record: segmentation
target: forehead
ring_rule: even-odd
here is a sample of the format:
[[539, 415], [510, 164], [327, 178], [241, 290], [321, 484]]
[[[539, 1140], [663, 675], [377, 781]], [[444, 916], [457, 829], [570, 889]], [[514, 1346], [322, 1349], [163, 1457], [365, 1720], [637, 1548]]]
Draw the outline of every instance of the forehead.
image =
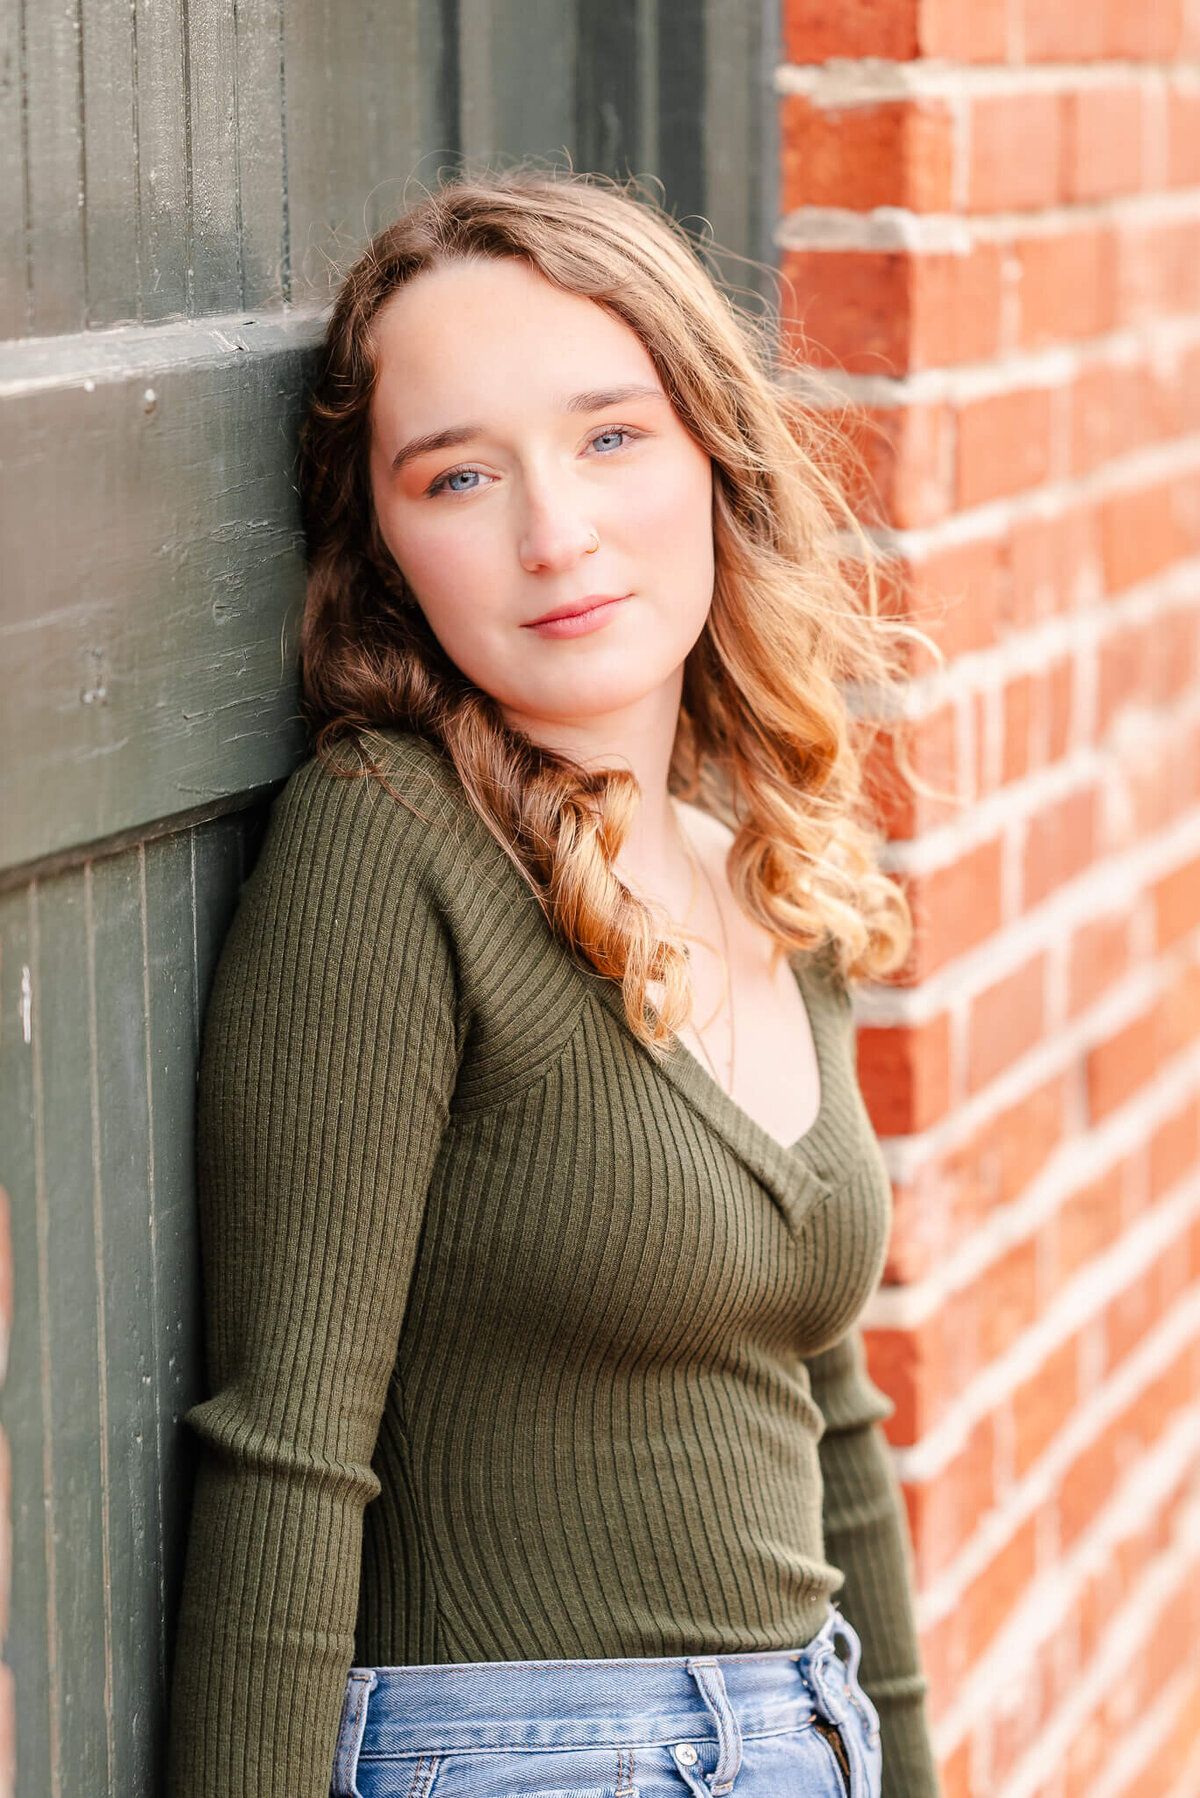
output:
[[599, 304], [554, 286], [532, 267], [513, 258], [454, 262], [422, 273], [391, 296], [377, 315], [372, 328], [377, 360], [376, 403], [408, 415], [432, 407], [470, 408], [461, 415], [476, 417], [487, 401], [549, 399], [619, 380], [659, 384], [653, 362], [634, 330]]

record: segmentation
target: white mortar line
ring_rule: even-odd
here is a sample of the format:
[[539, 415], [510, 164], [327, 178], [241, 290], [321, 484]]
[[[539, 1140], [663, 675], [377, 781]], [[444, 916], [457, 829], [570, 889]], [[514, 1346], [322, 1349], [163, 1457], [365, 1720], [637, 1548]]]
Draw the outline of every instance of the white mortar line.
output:
[[[1119, 1738], [1106, 1756], [1104, 1770], [1099, 1779], [1090, 1789], [1089, 1798], [1125, 1798], [1140, 1776], [1140, 1789], [1148, 1789], [1147, 1781], [1153, 1781], [1154, 1757], [1168, 1738], [1178, 1714], [1194, 1696], [1198, 1674], [1186, 1661], [1171, 1677], [1149, 1704], [1140, 1709], [1135, 1720], [1121, 1729]], [[1028, 1752], [1018, 1770], [1021, 1788], [1028, 1789], [1032, 1768]], [[1190, 1784], [1182, 1789], [1180, 1798], [1197, 1798], [1198, 1785]], [[1005, 1787], [999, 1798], [1012, 1798], [1014, 1787]], [[1031, 1787], [1036, 1793], [1040, 1780]]]
[[[940, 706], [994, 690], [1017, 675], [1042, 672], [1052, 663], [1093, 653], [1132, 625], [1155, 623], [1176, 611], [1195, 608], [1200, 597], [1200, 555], [1173, 563], [1166, 571], [1091, 606], [1049, 614], [981, 649], [962, 652], [945, 665], [911, 677], [898, 692], [899, 703], [891, 713], [916, 720], [937, 710]], [[843, 689], [860, 710], [882, 711], [885, 698], [872, 689], [845, 683]], [[956, 596], [947, 591], [945, 602], [953, 604]]]
[[[1141, 985], [1137, 971], [1078, 1018], [1052, 1045], [1041, 1045], [931, 1129], [908, 1137], [892, 1136], [879, 1138], [889, 1177], [895, 1185], [914, 1186], [928, 1167], [937, 1167], [962, 1143], [1055, 1078], [1077, 1071], [1081, 1056], [1135, 1020], [1168, 982], [1166, 978]], [[1106, 1170], [1097, 1145], [1109, 1140], [1109, 1132], [1132, 1150], [1145, 1140], [1145, 1132], [1155, 1127], [1190, 1098], [1200, 1076], [1200, 1053], [1189, 1043], [1127, 1102], [1099, 1121], [1064, 1139], [1019, 1198], [989, 1215], [995, 1221], [1042, 1190], [1042, 1183], [1058, 1176], [1060, 1156], [1074, 1172], [1061, 1186], [1064, 1193], [1075, 1189], [1082, 1169], [1091, 1168], [1097, 1178]], [[917, 1295], [925, 1283], [917, 1282], [907, 1286], [880, 1288], [879, 1308], [901, 1306], [900, 1294]], [[991, 1222], [971, 1232], [970, 1241], [981, 1241]], [[909, 1302], [915, 1313], [920, 1301], [910, 1295]]]
[[918, 564], [943, 549], [1003, 538], [1014, 524], [1032, 519], [1052, 520], [1081, 505], [1172, 479], [1200, 467], [1200, 433], [1194, 432], [1114, 459], [1088, 474], [1054, 481], [952, 515], [930, 526], [908, 529], [885, 527], [869, 532], [883, 552]]
[[[924, 1485], [941, 1476], [968, 1443], [978, 1424], [1008, 1402], [1020, 1386], [1038, 1374], [1052, 1354], [1080, 1333], [1200, 1216], [1200, 1179], [1191, 1178], [1150, 1209], [1109, 1248], [1071, 1279], [1054, 1303], [1001, 1357], [987, 1366], [918, 1443], [890, 1450], [898, 1476], [908, 1484]], [[1073, 1413], [1069, 1421], [1002, 1510], [996, 1512], [934, 1585], [938, 1593], [946, 1583], [966, 1585], [1009, 1538], [1015, 1525], [1053, 1492], [1053, 1484], [1101, 1431], [1103, 1421], [1115, 1415], [1200, 1332], [1200, 1287], [1193, 1286], [1137, 1348], [1112, 1371], [1094, 1394]], [[942, 1599], [929, 1599], [936, 1611]], [[965, 1562], [970, 1578], [960, 1572]]]
[[[960, 1685], [952, 1708], [934, 1729], [937, 1757], [947, 1757], [986, 1715], [1013, 1709], [1036, 1672], [1038, 1650], [1053, 1634], [1092, 1570], [1104, 1571], [1114, 1544], [1131, 1534], [1176, 1491], [1196, 1453], [1197, 1420], [1189, 1415], [1139, 1464], [1111, 1504], [1063, 1562], [1041, 1574]], [[1159, 1616], [1191, 1576], [1200, 1552], [1200, 1506], [1189, 1504], [1181, 1516], [1176, 1541], [1143, 1570], [1135, 1593], [1109, 1619], [1098, 1648], [1048, 1725], [1039, 1731], [1025, 1759], [1004, 1788], [1003, 1798], [1031, 1798], [1043, 1788], [1047, 1769], [1065, 1756], [1095, 1710], [1109, 1698], [1127, 1666], [1148, 1645]]]
[[[1200, 1508], [1190, 1504], [1180, 1521], [1176, 1541], [1145, 1566], [1134, 1593], [1110, 1619], [1097, 1648], [1047, 1725], [1040, 1729], [998, 1798], [1034, 1798], [1043, 1791], [1048, 1768], [1060, 1763], [1086, 1727], [1089, 1716], [1108, 1701], [1130, 1664], [1148, 1647], [1160, 1615], [1194, 1575], [1200, 1551]], [[1041, 1576], [961, 1685], [953, 1710], [938, 1724], [933, 1736], [939, 1758], [949, 1755], [985, 1715], [1013, 1708], [1036, 1673], [1036, 1655], [1078, 1593], [1093, 1564], [1104, 1571], [1096, 1552], [1071, 1552], [1069, 1560]], [[1126, 1481], [1132, 1499], [1114, 1520], [1121, 1529], [1115, 1540], [1132, 1533], [1157, 1499], [1160, 1506], [1187, 1473], [1187, 1460], [1195, 1455], [1195, 1423], [1167, 1445], [1172, 1452], [1152, 1457], [1145, 1473], [1159, 1473], [1159, 1478]]]
[[781, 216], [773, 231], [773, 241], [781, 249], [815, 250], [910, 251], [917, 253], [969, 255], [978, 242], [1002, 242], [1030, 236], [1055, 236], [1092, 226], [1110, 226], [1118, 230], [1139, 229], [1149, 225], [1188, 222], [1200, 217], [1200, 186], [1117, 195], [1101, 200], [1049, 206], [1027, 211], [1011, 210], [964, 215], [941, 212], [918, 213], [904, 207], [882, 206], [863, 211], [839, 207], [801, 206]]
[[897, 376], [853, 373], [836, 367], [822, 368], [803, 365], [784, 371], [784, 386], [807, 402], [813, 410], [839, 410], [846, 404], [897, 410], [910, 405], [961, 404], [1003, 393], [1060, 386], [1101, 368], [1130, 369], [1151, 365], [1169, 378], [1176, 359], [1200, 342], [1200, 317], [1191, 312], [1145, 319], [1089, 338], [1062, 343], [1038, 351], [1010, 350], [985, 361], [923, 369]]
[[802, 95], [819, 107], [843, 108], [914, 99], [945, 99], [1031, 93], [1058, 93], [1135, 85], [1150, 88], [1175, 80], [1195, 80], [1200, 66], [1193, 59], [1162, 62], [1114, 60], [1029, 64], [966, 64], [928, 57], [899, 62], [873, 58], [856, 59], [836, 57], [819, 64], [779, 64], [774, 73], [775, 91], [781, 95]]
[[[940, 1260], [935, 1271], [910, 1284], [878, 1287], [863, 1312], [862, 1322], [867, 1329], [915, 1330], [944, 1307], [950, 1298], [976, 1283], [1011, 1250], [1036, 1235], [1073, 1195], [1103, 1178], [1145, 1146], [1154, 1130], [1175, 1116], [1200, 1093], [1200, 1055], [1186, 1048], [1162, 1070], [1161, 1081], [1152, 1082], [1129, 1106], [1120, 1108], [1092, 1129], [1061, 1144], [1018, 1197], [990, 1212], [983, 1223]], [[1141, 1217], [1156, 1215], [1165, 1201], [1160, 1198]]]
[[[1052, 948], [1080, 926], [1108, 912], [1135, 905], [1153, 884], [1200, 855], [1200, 805], [1193, 805], [1162, 830], [1090, 866], [1013, 924], [936, 970], [915, 987], [899, 988], [857, 982], [851, 990], [856, 1023], [877, 1026], [920, 1025], [991, 986], [1039, 950]], [[938, 1125], [929, 1132], [882, 1140], [931, 1145], [931, 1154], [942, 1151]], [[1073, 1023], [1075, 1033], [1112, 1003], [1112, 992], [1125, 991], [1134, 974]], [[1025, 1083], [1013, 1088], [1011, 1078], [1004, 1104], [1024, 1095]], [[1037, 1079], [1045, 1078], [1045, 1069], [1038, 1069]]]
[[[1045, 807], [1103, 783], [1120, 764], [1117, 756], [1098, 744], [1081, 744], [1058, 760], [988, 794], [947, 822], [931, 826], [918, 837], [888, 839], [878, 846], [879, 865], [889, 871], [922, 876], [952, 865], [966, 854], [1029, 821]], [[1142, 708], [1137, 727], [1139, 737], [1161, 738], [1170, 730], [1188, 730], [1200, 715], [1200, 691], [1198, 687], [1167, 708]], [[1024, 925], [1031, 913], [1023, 913], [1019, 921]]]

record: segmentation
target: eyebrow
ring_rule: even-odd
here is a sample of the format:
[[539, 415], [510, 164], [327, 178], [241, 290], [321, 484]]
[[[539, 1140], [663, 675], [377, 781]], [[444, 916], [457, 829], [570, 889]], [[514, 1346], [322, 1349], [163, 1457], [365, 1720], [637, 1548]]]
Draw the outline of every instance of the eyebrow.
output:
[[[397, 472], [408, 462], [422, 455], [460, 446], [483, 434], [485, 427], [477, 424], [464, 424], [421, 435], [410, 440], [398, 450], [392, 461], [392, 471]], [[638, 383], [608, 388], [589, 390], [570, 396], [562, 408], [565, 412], [583, 414], [594, 412], [635, 399], [666, 399], [662, 389]]]

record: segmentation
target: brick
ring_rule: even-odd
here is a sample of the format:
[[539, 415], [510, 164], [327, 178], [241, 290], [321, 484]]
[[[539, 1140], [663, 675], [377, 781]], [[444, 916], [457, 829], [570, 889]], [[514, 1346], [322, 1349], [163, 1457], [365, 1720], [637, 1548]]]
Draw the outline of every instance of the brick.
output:
[[1148, 691], [1152, 703], [1165, 708], [1174, 700], [1181, 699], [1194, 687], [1200, 674], [1200, 600], [1190, 604], [1184, 603], [1159, 618], [1151, 637], [1148, 656]]
[[1059, 197], [1063, 118], [1060, 95], [1033, 91], [1024, 93], [991, 95], [977, 99], [972, 106], [970, 124], [969, 208], [973, 212], [1038, 209], [1055, 203]]
[[1117, 247], [1114, 232], [1105, 225], [1091, 224], [1086, 227], [1020, 237], [1014, 242], [1013, 252], [1018, 272], [1019, 342], [1032, 349], [1054, 343], [1084, 339], [1113, 330], [1118, 316]]
[[[962, 805], [953, 797], [960, 778], [957, 762], [957, 729], [954, 708], [945, 705], [934, 713], [907, 722], [896, 731], [881, 730], [864, 761], [865, 790], [884, 835], [891, 840], [908, 838], [958, 815]], [[929, 789], [914, 785], [906, 769]]]
[[[1150, 1139], [1150, 1197], [1155, 1200], [1169, 1191], [1200, 1164], [1200, 1101], [1193, 1099], [1159, 1125]], [[1200, 1265], [1192, 1265], [1189, 1270], [1192, 1278], [1200, 1277]]]
[[983, 992], [971, 1002], [968, 1027], [968, 1090], [974, 1094], [1037, 1044], [1044, 1029], [1045, 955], [1039, 955]]
[[942, 1571], [967, 1542], [983, 1516], [995, 1503], [994, 1464], [994, 1433], [990, 1417], [982, 1419], [971, 1431], [964, 1445], [930, 1482], [904, 1485], [919, 1586], [929, 1582]]
[[957, 504], [963, 509], [1042, 484], [1050, 472], [1052, 399], [1049, 389], [1037, 388], [997, 394], [964, 404], [958, 411]]
[[1021, 21], [1021, 40], [1025, 57], [1029, 62], [1100, 59], [1104, 49], [1105, 9], [1099, 0], [1059, 0], [1057, 4], [1049, 5], [1043, 0], [1017, 0]]
[[[1001, 716], [1002, 728], [1000, 782], [1006, 784], [1024, 778], [1033, 766], [1033, 724], [1036, 680], [1032, 674], [1022, 674], [1005, 684], [1001, 697]], [[984, 753], [984, 732], [980, 728], [981, 763]], [[981, 712], [987, 711], [981, 696], [980, 705]], [[981, 766], [980, 779], [981, 789], [983, 784], [983, 770]]]
[[781, 106], [782, 204], [784, 212], [803, 206], [842, 207], [865, 212], [880, 206], [903, 207], [916, 212], [948, 211], [952, 206], [953, 117], [946, 103], [910, 100], [841, 107], [816, 106], [806, 95], [786, 95]]
[[1106, 26], [1104, 52], [1109, 58], [1118, 59], [1167, 61], [1173, 58], [1186, 48], [1184, 21], [1184, 0], [1108, 0], [1107, 6], [1095, 9], [1103, 15]]
[[787, 250], [783, 257], [785, 352], [823, 366], [842, 366], [852, 371], [885, 374], [986, 359], [998, 353], [1001, 339], [1002, 272], [1000, 250], [986, 243], [965, 254], [870, 251]]
[[866, 414], [862, 453], [885, 521], [901, 529], [919, 528], [939, 521], [952, 511], [955, 434], [952, 409], [946, 404], [918, 405], [872, 410]]
[[1190, 313], [1200, 307], [1200, 222], [1190, 219], [1150, 221], [1125, 220], [1115, 230], [1118, 314], [1119, 323], [1140, 323], [1162, 314]]
[[1073, 935], [1069, 952], [1067, 994], [1068, 1017], [1073, 1017], [1095, 1002], [1123, 976], [1130, 966], [1130, 914], [1118, 912], [1092, 919], [1081, 925]]
[[973, 1663], [982, 1653], [1032, 1583], [1036, 1572], [1036, 1517], [1028, 1518], [962, 1595], [968, 1659]]
[[1001, 923], [1000, 880], [1002, 845], [998, 837], [965, 852], [955, 863], [905, 879], [914, 918], [914, 942], [908, 965], [912, 978], [922, 978], [995, 932]]
[[1139, 190], [1143, 183], [1143, 136], [1142, 91], [1137, 85], [1112, 85], [1082, 88], [1063, 97], [1063, 178], [1065, 197], [1072, 202], [1092, 201]]
[[832, 57], [876, 57], [899, 61], [911, 60], [920, 53], [919, 18], [921, 0], [848, 0], [836, 7], [830, 7], [825, 0], [785, 0], [783, 19], [785, 55], [790, 62], [800, 64], [823, 62]]
[[1060, 1145], [1065, 1133], [1065, 1085], [1060, 1075], [1042, 1085], [980, 1127], [966, 1142], [948, 1151], [936, 1174], [928, 1177], [943, 1186], [950, 1209], [948, 1251], [956, 1246], [994, 1210], [1018, 1199]]
[[1162, 484], [1112, 493], [1099, 506], [1099, 530], [1106, 592], [1114, 595], [1163, 570], [1186, 554], [1189, 546], [1170, 483]]
[[1197, 1045], [1200, 1035], [1200, 964], [1192, 964], [1176, 973], [1159, 1002], [1158, 1015], [1158, 1052], [1165, 1060]]
[[1098, 513], [1090, 504], [1080, 504], [1050, 518], [1031, 517], [1013, 521], [1007, 551], [1010, 603], [1008, 622], [1016, 629], [1090, 602], [1104, 590]]
[[1022, 1333], [1035, 1321], [1038, 1311], [1038, 1240], [1032, 1236], [1015, 1245], [990, 1266], [979, 1281], [961, 1295], [961, 1302], [974, 1310], [978, 1335], [978, 1353], [980, 1365], [987, 1366], [1008, 1350]]
[[1123, 1197], [1127, 1172], [1125, 1164], [1119, 1163], [1107, 1169], [1096, 1179], [1064, 1198], [1055, 1219], [1056, 1269], [1058, 1282], [1065, 1282], [1085, 1263], [1100, 1254], [1117, 1240], [1121, 1232], [1123, 1217]]
[[1103, 364], [1081, 371], [1072, 389], [1072, 471], [1077, 474], [1088, 473], [1111, 460], [1130, 453], [1154, 434], [1149, 427], [1149, 385], [1146, 371], [1140, 367], [1126, 367]]
[[[1004, 613], [1009, 583], [1006, 546], [997, 539], [979, 539], [962, 544], [950, 544], [917, 563], [904, 564], [890, 599], [891, 610], [911, 621], [932, 638], [948, 659], [992, 645], [997, 640], [999, 620]], [[929, 664], [928, 652], [917, 651], [922, 669]]]
[[920, 55], [963, 61], [999, 61], [1006, 55], [1006, 0], [975, 0], [968, 8], [953, 0], [847, 0], [835, 7], [826, 0], [784, 0], [784, 46], [788, 61], [803, 64], [821, 62], [837, 57], [908, 61]]
[[925, 1427], [922, 1396], [928, 1385], [930, 1371], [923, 1351], [928, 1347], [918, 1332], [864, 1328], [863, 1343], [868, 1376], [894, 1404], [895, 1410], [883, 1427], [888, 1440], [893, 1446], [910, 1446], [918, 1440]]
[[1094, 1046], [1086, 1056], [1085, 1069], [1089, 1117], [1096, 1124], [1129, 1099], [1154, 1076], [1158, 1063], [1158, 1029], [1156, 1012], [1152, 1009], [1137, 1017], [1106, 1040]]
[[1200, 186], [1200, 87], [1176, 85], [1169, 90], [1167, 102], [1168, 180], [1172, 186]]
[[1161, 952], [1200, 927], [1200, 857], [1196, 857], [1171, 871], [1155, 884], [1153, 892], [1156, 932], [1156, 946]]
[[1153, 628], [1144, 623], [1134, 623], [1110, 633], [1099, 649], [1096, 703], [1096, 727], [1098, 740], [1104, 741], [1114, 720], [1124, 708], [1147, 698], [1150, 681], [1150, 656]]
[[1051, 1354], [1034, 1375], [1017, 1387], [1012, 1398], [1014, 1446], [1014, 1476], [1020, 1480], [1044, 1452], [1069, 1420], [1078, 1398], [1077, 1372], [1078, 1340], [1072, 1337]]
[[899, 1027], [861, 1027], [857, 1036], [857, 1070], [862, 1092], [876, 1132], [886, 1135], [908, 1134], [925, 1129], [948, 1111], [950, 1100], [950, 1033], [948, 1016], [944, 1014], [922, 1024]]
[[1097, 836], [1097, 796], [1094, 790], [1086, 789], [1049, 804], [1031, 818], [1027, 829], [1023, 860], [1023, 898], [1026, 909], [1037, 905], [1057, 888], [1083, 871], [1094, 858]]

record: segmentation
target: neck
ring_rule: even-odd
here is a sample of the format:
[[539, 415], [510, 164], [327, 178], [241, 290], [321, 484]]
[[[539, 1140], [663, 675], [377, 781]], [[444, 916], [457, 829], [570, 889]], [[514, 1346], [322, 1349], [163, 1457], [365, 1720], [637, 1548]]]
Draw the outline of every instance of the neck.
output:
[[618, 767], [633, 772], [642, 797], [616, 862], [623, 877], [650, 892], [669, 890], [688, 878], [682, 845], [670, 798], [668, 780], [682, 689], [682, 668], [674, 678], [659, 689], [619, 711], [578, 720], [543, 720], [506, 709], [507, 720], [541, 745], [567, 754], [590, 770]]

